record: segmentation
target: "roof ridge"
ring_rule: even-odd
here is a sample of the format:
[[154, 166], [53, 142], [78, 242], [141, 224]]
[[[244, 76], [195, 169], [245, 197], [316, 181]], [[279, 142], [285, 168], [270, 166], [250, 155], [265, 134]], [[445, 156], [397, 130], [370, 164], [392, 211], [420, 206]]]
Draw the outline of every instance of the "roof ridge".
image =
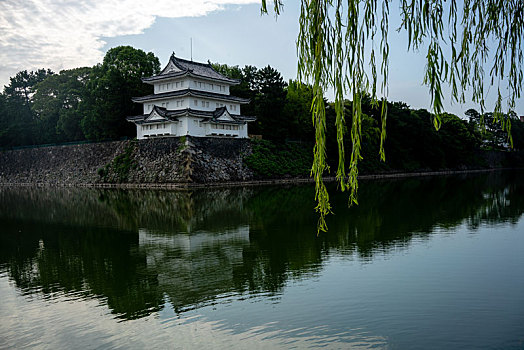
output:
[[[176, 57], [174, 51], [170, 57], [170, 61], [182, 70], [192, 72], [194, 72], [194, 69], [191, 69], [183, 66], [182, 63], [190, 64], [199, 66], [211, 69], [213, 72], [224, 78], [227, 80], [240, 82], [240, 79], [237, 79], [229, 77], [216, 70], [210, 62], [209, 59], [207, 63], [199, 62]], [[195, 74], [199, 75], [198, 73]]]
[[178, 61], [181, 61], [194, 64], [205, 66], [212, 68], [212, 66], [208, 63], [210, 62], [206, 63], [198, 62], [181, 58], [177, 57], [173, 55], [172, 54], [171, 59], [174, 59]]
[[162, 98], [183, 96], [189, 94], [194, 96], [214, 98], [216, 99], [223, 100], [235, 101], [242, 104], [246, 104], [250, 102], [250, 99], [243, 98], [238, 96], [223, 94], [207, 91], [195, 89], [188, 87], [183, 89], [151, 94], [150, 95], [135, 97], [132, 98], [133, 102], [138, 102], [149, 99], [153, 98]]

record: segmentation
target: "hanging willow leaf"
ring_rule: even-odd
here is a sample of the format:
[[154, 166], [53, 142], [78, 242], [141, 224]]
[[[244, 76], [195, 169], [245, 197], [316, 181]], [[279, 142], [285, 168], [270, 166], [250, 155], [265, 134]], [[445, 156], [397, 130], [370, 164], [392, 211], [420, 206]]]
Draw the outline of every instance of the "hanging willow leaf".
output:
[[[384, 145], [386, 134], [389, 53], [388, 32], [389, 0], [301, 0], [300, 27], [297, 43], [298, 63], [298, 79], [303, 83], [312, 84], [314, 95], [311, 109], [315, 133], [314, 159], [311, 172], [316, 184], [317, 210], [320, 214], [318, 230], [324, 232], [327, 228], [325, 218], [331, 211], [328, 193], [322, 178], [329, 170], [326, 161], [326, 123], [324, 94], [329, 90], [334, 91], [335, 101], [337, 139], [339, 158], [336, 177], [341, 189], [350, 191], [349, 203], [357, 203], [358, 178], [358, 163], [361, 158], [361, 126], [362, 114], [361, 103], [363, 95], [370, 91], [373, 105], [378, 105], [377, 82], [381, 80], [381, 127], [380, 158], [385, 159]], [[451, 89], [450, 102], [465, 103], [467, 93], [471, 92], [471, 100], [480, 105], [482, 115], [485, 108], [484, 82], [485, 78], [484, 66], [490, 64], [490, 83], [497, 87], [498, 97], [493, 118], [508, 132], [508, 140], [512, 145], [510, 120], [502, 112], [504, 99], [510, 111], [514, 108], [516, 99], [521, 96], [523, 77], [524, 2], [520, 0], [464, 0], [459, 8], [456, 0], [399, 0], [401, 23], [399, 30], [407, 31], [408, 41], [408, 50], [417, 50], [427, 42], [426, 68], [423, 81], [429, 88], [435, 128], [439, 129], [443, 107], [443, 85], [449, 85]], [[346, 96], [353, 97], [350, 134], [352, 147], [347, 173], [344, 143], [346, 118], [343, 107]], [[278, 16], [283, 9], [283, 0], [273, 0], [274, 13]], [[496, 48], [493, 55], [489, 56], [490, 42], [495, 43]], [[267, 0], [262, 0], [261, 12], [267, 13]], [[381, 59], [381, 74], [377, 74], [376, 59]], [[370, 65], [371, 77], [366, 74], [366, 64]], [[501, 88], [507, 89], [507, 95], [502, 98]], [[374, 51], [378, 40], [380, 51]], [[502, 78], [507, 78], [507, 85], [502, 84]], [[380, 37], [376, 38], [378, 26]], [[446, 45], [451, 49], [443, 50]]]

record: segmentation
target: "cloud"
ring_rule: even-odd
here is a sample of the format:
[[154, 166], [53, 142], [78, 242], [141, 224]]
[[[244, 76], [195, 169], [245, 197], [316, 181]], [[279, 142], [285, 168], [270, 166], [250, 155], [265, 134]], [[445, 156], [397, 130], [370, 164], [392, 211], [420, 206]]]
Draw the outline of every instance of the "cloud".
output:
[[157, 0], [153, 2], [137, 0], [0, 0], [0, 87], [8, 83], [11, 76], [24, 69], [31, 70], [42, 68], [50, 68], [55, 71], [83, 66], [91, 66], [101, 61], [104, 54], [101, 50], [105, 43], [101, 37], [114, 37], [124, 35], [139, 34], [152, 25], [157, 17], [174, 18], [204, 16], [211, 12], [224, 9], [224, 5], [233, 4], [241, 5], [261, 2], [258, 0]]

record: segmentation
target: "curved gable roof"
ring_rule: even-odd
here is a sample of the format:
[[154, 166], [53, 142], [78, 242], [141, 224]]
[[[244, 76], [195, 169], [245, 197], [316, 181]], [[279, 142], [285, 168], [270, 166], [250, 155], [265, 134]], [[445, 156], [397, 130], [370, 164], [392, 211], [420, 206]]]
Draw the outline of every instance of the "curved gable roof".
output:
[[233, 85], [239, 84], [240, 80], [236, 79], [232, 79], [218, 72], [208, 63], [201, 63], [178, 58], [173, 53], [171, 56], [169, 61], [165, 68], [157, 75], [152, 77], [141, 79], [145, 82], [153, 81], [162, 79], [175, 77], [189, 74], [195, 76], [213, 80], [223, 81]]
[[[178, 118], [184, 116], [190, 116], [202, 118], [208, 122], [231, 124], [238, 124], [255, 121], [256, 117], [231, 114], [227, 111], [226, 107], [222, 107], [218, 108], [214, 111], [205, 111], [188, 108], [176, 110], [168, 110], [162, 107], [154, 106], [151, 112], [146, 114], [135, 116], [130, 116], [125, 119], [136, 124], [158, 123], [161, 120], [150, 117], [159, 116], [171, 121], [178, 121]], [[227, 116], [227, 119], [222, 117]]]
[[167, 92], [138, 97], [133, 97], [132, 101], [137, 103], [141, 103], [174, 97], [191, 96], [207, 98], [223, 101], [229, 101], [238, 103], [242, 104], [246, 104], [250, 102], [250, 99], [243, 98], [234, 96], [221, 94], [187, 88], [186, 89]]

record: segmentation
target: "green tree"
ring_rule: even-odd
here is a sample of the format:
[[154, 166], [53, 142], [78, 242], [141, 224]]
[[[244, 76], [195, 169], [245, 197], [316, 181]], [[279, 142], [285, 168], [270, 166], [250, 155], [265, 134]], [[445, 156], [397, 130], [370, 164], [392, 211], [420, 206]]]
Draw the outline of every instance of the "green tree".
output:
[[524, 150], [524, 122], [520, 121], [517, 116], [518, 115], [514, 114], [514, 118], [512, 121], [512, 134], [514, 141], [514, 148], [517, 150]]
[[32, 110], [33, 98], [37, 84], [42, 81], [48, 76], [54, 73], [49, 70], [42, 69], [29, 72], [26, 70], [19, 72], [13, 77], [10, 78], [10, 84], [4, 87], [2, 106], [2, 110], [0, 116], [0, 124], [3, 128], [0, 132], [0, 145], [5, 146], [13, 146], [30, 144], [34, 144], [38, 142], [37, 124], [36, 115]]
[[288, 135], [290, 139], [305, 141], [310, 141], [313, 139], [314, 131], [310, 110], [313, 97], [312, 87], [295, 80], [290, 80], [288, 84], [286, 98], [282, 116], [289, 124], [289, 131]]
[[8, 132], [9, 128], [9, 120], [7, 117], [7, 109], [6, 98], [4, 94], [0, 94], [0, 146], [4, 146], [8, 145], [8, 140], [9, 136]]
[[41, 142], [53, 142], [83, 140], [85, 138], [80, 126], [80, 122], [83, 116], [79, 108], [80, 103], [85, 99], [86, 91], [86, 85], [89, 80], [91, 68], [86, 67], [60, 71], [59, 74], [51, 75], [37, 85], [32, 108], [37, 115], [39, 134], [41, 138]]
[[472, 163], [475, 149], [477, 149], [477, 141], [474, 134], [472, 132], [468, 127], [468, 123], [457, 116], [452, 114], [444, 113], [441, 118], [442, 122], [442, 126], [439, 133], [441, 140], [441, 148], [444, 152], [446, 156], [446, 166], [450, 168], [454, 168]]
[[215, 70], [224, 75], [230, 78], [241, 80], [238, 85], [234, 85], [230, 87], [230, 91], [231, 95], [240, 97], [250, 99], [250, 103], [242, 106], [241, 111], [243, 115], [251, 116], [255, 115], [254, 101], [257, 92], [255, 88], [255, 79], [258, 71], [257, 67], [247, 65], [241, 69], [237, 66], [229, 66], [226, 64], [213, 63], [212, 65]]
[[[508, 138], [508, 134], [503, 130], [503, 126], [499, 123], [495, 122], [497, 117], [496, 112], [480, 113], [474, 109], [470, 109], [465, 113], [469, 118], [470, 124], [473, 125], [474, 129], [481, 136], [481, 144], [483, 148], [488, 149], [497, 150], [506, 149], [510, 141], [513, 141]], [[508, 114], [503, 114], [503, 119], [510, 121], [516, 121], [516, 117], [510, 117], [515, 115], [513, 111]]]
[[81, 123], [82, 130], [87, 138], [95, 140], [112, 139], [124, 136], [133, 136], [137, 129], [125, 120], [126, 116], [134, 115], [143, 113], [141, 105], [130, 103], [132, 97], [146, 95], [152, 93], [152, 86], [142, 83], [142, 78], [154, 75], [160, 71], [160, 64], [158, 58], [152, 53], [146, 53], [142, 50], [127, 46], [120, 46], [110, 49], [106, 54], [102, 64], [93, 68], [92, 77], [87, 85], [87, 93], [86, 98], [79, 107], [85, 113]]
[[[389, 56], [389, 1], [365, 0], [301, 0], [300, 29], [297, 41], [299, 81], [313, 85], [312, 115], [315, 128], [315, 145], [312, 172], [316, 185], [317, 210], [320, 215], [318, 230], [326, 230], [325, 216], [331, 212], [328, 192], [323, 182], [323, 176], [328, 170], [326, 158], [326, 114], [324, 94], [327, 89], [334, 89], [335, 101], [337, 138], [339, 158], [337, 170], [337, 178], [342, 190], [350, 189], [350, 203], [357, 203], [358, 175], [358, 163], [361, 157], [362, 97], [369, 91], [375, 105], [379, 105], [378, 90], [385, 96], [387, 92]], [[484, 109], [485, 63], [490, 59], [491, 65], [489, 72], [492, 84], [496, 83], [498, 96], [494, 119], [501, 122], [505, 130], [509, 131], [511, 126], [502, 113], [501, 81], [504, 76], [508, 78], [508, 108], [513, 108], [522, 90], [524, 59], [522, 50], [524, 35], [524, 2], [497, 0], [467, 0], [459, 7], [456, 0], [400, 0], [401, 30], [407, 31], [409, 48], [419, 50], [427, 43], [426, 64], [424, 82], [429, 88], [434, 116], [433, 122], [436, 128], [440, 126], [443, 109], [443, 97], [442, 86], [447, 83], [451, 88], [451, 101], [465, 102], [465, 92], [471, 88], [474, 100]], [[345, 128], [344, 99], [346, 94], [352, 98], [352, 115], [349, 133], [352, 143], [349, 165], [345, 167], [344, 132]], [[385, 159], [384, 146], [386, 131], [387, 103], [384, 97], [381, 103], [381, 158]], [[280, 14], [283, 4], [282, 0], [273, 0], [275, 14]], [[489, 56], [491, 40], [497, 44], [493, 55]], [[267, 0], [262, 0], [262, 12], [267, 14]], [[369, 61], [371, 77], [366, 73], [365, 66]], [[448, 44], [450, 49], [443, 49]]]
[[239, 79], [239, 80], [243, 78], [242, 70], [238, 65], [234, 66], [230, 66], [226, 64], [215, 63], [211, 63], [209, 60], [208, 62], [213, 68], [213, 69], [222, 74], [230, 78], [235, 79]]
[[254, 78], [253, 84], [256, 94], [254, 103], [257, 120], [252, 129], [255, 133], [260, 132], [266, 139], [281, 141], [285, 140], [288, 129], [287, 122], [283, 117], [283, 113], [286, 95], [286, 84], [281, 75], [277, 70], [268, 65], [257, 72]]

